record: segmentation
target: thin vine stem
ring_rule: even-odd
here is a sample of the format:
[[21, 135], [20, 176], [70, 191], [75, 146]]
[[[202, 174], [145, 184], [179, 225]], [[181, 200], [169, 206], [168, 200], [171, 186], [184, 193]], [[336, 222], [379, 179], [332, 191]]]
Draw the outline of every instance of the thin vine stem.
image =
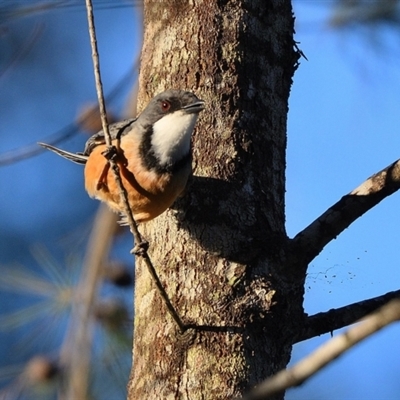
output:
[[123, 185], [120, 175], [118, 165], [111, 155], [116, 153], [112, 151], [113, 147], [107, 119], [106, 110], [101, 79], [99, 55], [98, 53], [96, 36], [92, 0], [86, 0], [86, 4], [88, 21], [90, 39], [94, 69], [96, 88], [102, 125], [106, 143], [109, 148], [109, 153], [105, 155], [109, 162], [119, 189], [120, 195], [123, 201], [124, 209], [128, 224], [134, 237], [135, 246], [132, 252], [137, 256], [143, 259], [170, 314], [177, 324], [182, 334], [187, 328], [173, 306], [159, 278], [152, 262], [147, 252], [148, 243], [144, 241], [140, 233], [129, 204], [127, 192]]

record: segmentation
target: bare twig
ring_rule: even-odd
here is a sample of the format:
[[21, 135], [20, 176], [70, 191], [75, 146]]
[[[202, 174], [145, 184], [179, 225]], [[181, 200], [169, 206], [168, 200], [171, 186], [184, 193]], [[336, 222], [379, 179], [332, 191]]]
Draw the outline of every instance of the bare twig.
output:
[[[302, 266], [306, 268], [307, 264], [315, 258], [329, 242], [333, 240], [353, 222], [376, 205], [385, 198], [397, 191], [400, 187], [400, 159], [383, 170], [372, 176], [357, 188], [347, 195], [343, 196], [338, 202], [331, 207], [295, 237], [292, 241], [292, 250], [293, 258], [288, 265], [294, 270]], [[305, 271], [297, 271], [300, 273]]]
[[364, 317], [395, 298], [400, 298], [400, 290], [397, 291], [389, 292], [384, 295], [354, 303], [337, 309], [333, 309], [326, 312], [323, 312], [310, 316], [306, 319], [302, 329], [298, 332], [293, 341], [294, 344], [323, 334], [329, 333], [354, 323], [358, 320]]
[[[123, 185], [119, 172], [119, 167], [112, 157], [108, 157], [111, 168], [120, 191], [120, 195], [123, 200], [124, 208], [124, 212], [127, 218], [128, 223], [135, 240], [135, 247], [133, 251], [135, 255], [142, 257], [155, 283], [166, 306], [168, 311], [177, 324], [181, 332], [185, 331], [186, 327], [170, 301], [164, 288], [147, 253], [147, 242], [143, 241], [142, 237], [139, 231], [130, 208], [126, 190]], [[111, 136], [109, 132], [104, 101], [100, 72], [99, 56], [98, 55], [95, 29], [93, 11], [91, 0], [86, 0], [90, 38], [91, 42], [96, 84], [96, 89], [98, 97], [100, 111], [106, 143], [111, 150], [112, 147]]]
[[400, 299], [395, 299], [367, 317], [358, 324], [351, 328], [345, 333], [330, 340], [304, 359], [291, 368], [280, 372], [263, 382], [255, 389], [247, 395], [242, 398], [242, 400], [259, 400], [266, 399], [291, 387], [299, 386], [318, 371], [341, 355], [355, 345], [391, 323], [400, 320]]
[[91, 0], [86, 0], [86, 5], [88, 22], [89, 30], [90, 40], [92, 51], [92, 58], [94, 67], [94, 71], [96, 87], [96, 91], [98, 99], [100, 114], [101, 121], [106, 143], [108, 146], [112, 146], [112, 141], [108, 125], [105, 103], [103, 92], [100, 69], [100, 64], [98, 52], [97, 43], [94, 20], [94, 16], [92, 4]]

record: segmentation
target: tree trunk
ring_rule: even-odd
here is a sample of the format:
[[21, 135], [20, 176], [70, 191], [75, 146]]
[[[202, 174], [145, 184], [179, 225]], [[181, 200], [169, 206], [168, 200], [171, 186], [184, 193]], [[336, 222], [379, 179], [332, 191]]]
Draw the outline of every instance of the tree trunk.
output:
[[284, 277], [288, 243], [284, 223], [286, 123], [290, 88], [298, 57], [293, 40], [293, 18], [290, 0], [219, 0], [167, 0], [154, 2], [144, 0], [144, 33], [139, 88], [139, 110], [154, 95], [168, 88], [191, 90], [206, 102], [206, 109], [200, 116], [193, 142], [194, 176], [184, 196], [167, 212], [155, 220], [139, 227], [150, 244], [149, 254], [172, 303], [186, 324], [196, 325], [182, 334], [168, 313], [143, 263], [139, 260], [136, 266], [135, 309], [133, 366], [128, 389], [130, 400], [159, 399], [228, 399], [242, 394], [268, 376], [285, 367], [289, 360], [294, 326], [302, 315], [303, 277]]

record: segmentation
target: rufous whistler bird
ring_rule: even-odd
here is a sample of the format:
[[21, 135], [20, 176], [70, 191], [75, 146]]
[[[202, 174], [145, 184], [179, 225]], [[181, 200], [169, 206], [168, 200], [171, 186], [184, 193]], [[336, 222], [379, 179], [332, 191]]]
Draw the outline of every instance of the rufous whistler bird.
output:
[[[198, 115], [204, 108], [204, 102], [190, 92], [179, 90], [168, 90], [154, 97], [138, 117], [113, 124], [109, 127], [113, 146], [120, 140], [120, 147], [115, 160], [118, 164], [123, 185], [127, 191], [129, 203], [135, 219], [138, 223], [148, 221], [158, 216], [171, 206], [184, 189], [192, 170], [191, 165], [191, 138]], [[103, 153], [107, 148], [103, 130], [88, 139], [83, 152], [74, 154], [43, 143], [38, 144], [74, 162], [85, 165], [85, 187], [89, 195], [106, 203], [115, 211], [124, 213], [124, 206], [119, 194], [119, 189], [108, 162]]]

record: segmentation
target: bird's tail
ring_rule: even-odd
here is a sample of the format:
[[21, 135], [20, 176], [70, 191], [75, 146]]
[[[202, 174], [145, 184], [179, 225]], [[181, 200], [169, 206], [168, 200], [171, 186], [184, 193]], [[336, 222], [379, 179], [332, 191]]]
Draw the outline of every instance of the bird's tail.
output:
[[80, 164], [84, 164], [87, 162], [88, 156], [82, 154], [76, 153], [67, 152], [67, 151], [60, 149], [48, 144], [40, 142], [38, 142], [39, 145], [47, 149], [52, 151], [57, 154], [73, 162]]

